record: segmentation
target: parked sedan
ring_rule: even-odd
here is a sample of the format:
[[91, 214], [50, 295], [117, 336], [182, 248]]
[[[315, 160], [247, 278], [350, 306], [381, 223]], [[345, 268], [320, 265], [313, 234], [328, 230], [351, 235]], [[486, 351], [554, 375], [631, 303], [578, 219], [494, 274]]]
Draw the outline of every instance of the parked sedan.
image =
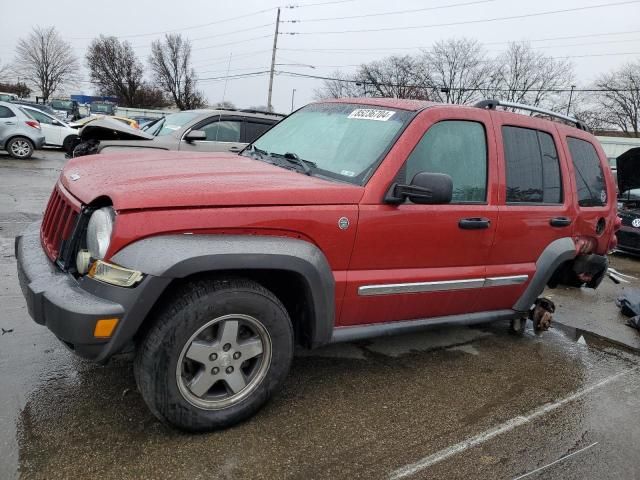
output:
[[20, 159], [27, 159], [31, 157], [34, 150], [42, 147], [45, 141], [45, 137], [42, 132], [39, 122], [33, 118], [30, 114], [21, 107], [7, 102], [0, 102], [0, 147], [8, 152], [12, 157]]
[[42, 132], [45, 137], [45, 145], [58, 147], [62, 147], [65, 151], [70, 152], [78, 138], [78, 132], [66, 123], [34, 107], [23, 105], [22, 108], [28, 112], [33, 118], [39, 121]]
[[[73, 156], [78, 156], [96, 153], [108, 153], [116, 150], [146, 148], [166, 150], [218, 152], [223, 151], [238, 152], [267, 131], [283, 117], [282, 115], [251, 110], [208, 110], [204, 109], [184, 111], [168, 115], [148, 127], [145, 131], [126, 128], [117, 128], [112, 121], [104, 124], [104, 132], [101, 132], [101, 123], [107, 119], [90, 122], [81, 133], [82, 143]], [[122, 131], [122, 135], [118, 135], [117, 130]]]

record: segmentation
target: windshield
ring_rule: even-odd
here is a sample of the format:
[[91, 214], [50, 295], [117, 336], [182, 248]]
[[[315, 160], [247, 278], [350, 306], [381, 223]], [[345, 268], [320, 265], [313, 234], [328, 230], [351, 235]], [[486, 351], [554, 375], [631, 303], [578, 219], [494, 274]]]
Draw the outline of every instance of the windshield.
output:
[[392, 144], [394, 139], [413, 116], [413, 112], [372, 106], [336, 103], [310, 104], [277, 124], [255, 142], [249, 151], [258, 151], [274, 157], [288, 156], [299, 164], [301, 159], [311, 169], [304, 173], [317, 173], [351, 183], [361, 185], [365, 183]]
[[110, 113], [114, 110], [112, 105], [98, 104], [91, 104], [90, 109], [93, 112], [106, 113]]
[[166, 116], [146, 130], [150, 134], [156, 136], [161, 136], [168, 135], [180, 129], [197, 117], [200, 114], [197, 112], [181, 112]]

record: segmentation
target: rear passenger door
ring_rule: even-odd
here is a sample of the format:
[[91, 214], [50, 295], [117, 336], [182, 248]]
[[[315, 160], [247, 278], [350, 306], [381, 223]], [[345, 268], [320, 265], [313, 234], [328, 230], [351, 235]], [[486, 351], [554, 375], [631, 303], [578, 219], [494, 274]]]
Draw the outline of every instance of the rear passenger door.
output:
[[17, 118], [12, 110], [5, 106], [0, 106], [0, 141], [4, 142], [6, 139], [6, 137], [16, 129], [17, 122]]
[[555, 240], [564, 237], [571, 237], [576, 214], [573, 204], [567, 165], [557, 130], [548, 122], [528, 117], [500, 112], [493, 113], [495, 134], [497, 139], [500, 174], [498, 225], [493, 247], [487, 267], [487, 278], [502, 277], [501, 282], [486, 286], [480, 300], [483, 310], [512, 308], [531, 280], [536, 270], [536, 262], [546, 247]]

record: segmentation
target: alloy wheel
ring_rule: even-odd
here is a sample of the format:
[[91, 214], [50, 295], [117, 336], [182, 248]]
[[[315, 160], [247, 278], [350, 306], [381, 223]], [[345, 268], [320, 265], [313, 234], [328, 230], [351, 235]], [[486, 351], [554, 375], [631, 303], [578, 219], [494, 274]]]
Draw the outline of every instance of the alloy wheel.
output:
[[262, 324], [254, 317], [242, 314], [233, 314], [219, 317], [208, 322], [196, 331], [185, 344], [179, 357], [176, 370], [176, 379], [178, 388], [183, 397], [191, 404], [202, 409], [213, 410], [227, 408], [238, 403], [249, 396], [258, 386], [265, 377], [270, 365], [272, 353], [272, 344], [269, 334]]

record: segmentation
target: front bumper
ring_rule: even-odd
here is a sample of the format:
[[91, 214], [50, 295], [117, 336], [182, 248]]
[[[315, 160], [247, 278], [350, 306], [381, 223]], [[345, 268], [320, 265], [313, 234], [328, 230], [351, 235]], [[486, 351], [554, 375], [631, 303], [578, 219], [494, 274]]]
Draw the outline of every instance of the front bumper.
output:
[[[21, 236], [16, 237], [15, 246], [19, 281], [27, 304], [29, 314], [37, 323], [45, 326], [78, 355], [97, 361], [104, 361], [114, 354], [119, 352], [129, 343], [150, 307], [147, 303], [155, 301], [155, 295], [150, 295], [148, 286], [154, 283], [148, 276], [135, 288], [124, 288], [106, 284], [84, 277], [77, 279], [71, 275], [63, 272], [45, 255], [40, 243], [40, 222], [31, 225]], [[104, 318], [120, 318], [119, 323], [113, 336], [109, 339], [102, 339], [93, 337], [96, 321]]]

